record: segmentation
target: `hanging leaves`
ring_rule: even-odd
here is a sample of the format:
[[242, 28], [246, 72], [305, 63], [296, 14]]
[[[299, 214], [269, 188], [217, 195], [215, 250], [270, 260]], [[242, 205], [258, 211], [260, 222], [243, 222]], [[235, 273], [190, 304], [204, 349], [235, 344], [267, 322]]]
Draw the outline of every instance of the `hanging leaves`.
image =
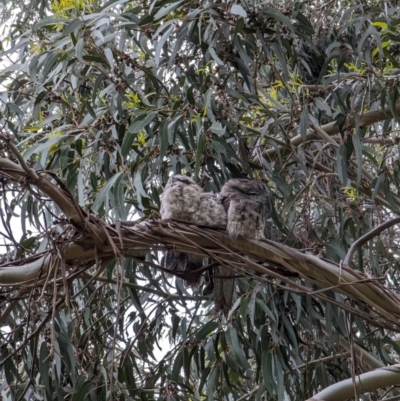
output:
[[[360, 4], [341, 10], [336, 3], [307, 2], [283, 3], [168, 1], [145, 2], [73, 0], [64, 2], [31, 0], [20, 5], [17, 13], [13, 2], [2, 1], [1, 16], [5, 40], [1, 41], [0, 112], [3, 160], [11, 160], [46, 175], [57, 188], [69, 189], [71, 208], [76, 200], [85, 214], [98, 218], [96, 253], [108, 240], [101, 222], [107, 222], [114, 235], [123, 235], [118, 220], [157, 219], [163, 189], [171, 173], [189, 174], [208, 192], [218, 192], [227, 179], [247, 177], [268, 183], [272, 195], [265, 235], [269, 239], [341, 264], [353, 244], [370, 230], [396, 217], [399, 210], [398, 69], [398, 9], [377, 1], [372, 9]], [[41, 262], [42, 251], [49, 251], [64, 262], [48, 270], [48, 277], [28, 293], [23, 286], [2, 288], [1, 320], [3, 337], [0, 368], [4, 396], [16, 399], [63, 399], [73, 394], [73, 399], [200, 399], [308, 399], [325, 386], [350, 378], [355, 366], [357, 376], [367, 370], [364, 361], [379, 358], [378, 364], [395, 361], [398, 353], [392, 324], [368, 318], [369, 308], [358, 299], [344, 299], [340, 284], [323, 291], [316, 285], [319, 270], [306, 280], [280, 266], [271, 266], [271, 276], [240, 272], [235, 291], [236, 300], [227, 321], [214, 315], [212, 299], [199, 288], [185, 288], [182, 278], [168, 279], [162, 269], [165, 245], [160, 237], [151, 249], [130, 259], [118, 253], [113, 260], [97, 260], [93, 266], [81, 255], [65, 266], [65, 246], [76, 241], [85, 252], [93, 251], [85, 240], [88, 227], [71, 224], [51, 197], [35, 190], [35, 177], [15, 180], [15, 168], [7, 168], [2, 183], [2, 263], [18, 260], [22, 271], [27, 256]], [[398, 229], [395, 224], [356, 248], [350, 266], [341, 266], [343, 274], [350, 269], [398, 294]], [[351, 362], [348, 352], [357, 342], [366, 354]], [[397, 396], [393, 394], [376, 393], [377, 398]], [[10, 137], [15, 150], [6, 144]], [[212, 276], [212, 266], [205, 276]]]

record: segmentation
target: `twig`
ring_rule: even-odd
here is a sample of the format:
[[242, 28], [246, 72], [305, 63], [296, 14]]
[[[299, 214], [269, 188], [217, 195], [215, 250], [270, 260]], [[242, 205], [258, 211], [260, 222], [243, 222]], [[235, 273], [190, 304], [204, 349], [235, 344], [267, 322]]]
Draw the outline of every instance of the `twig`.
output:
[[255, 388], [248, 393], [247, 393], [243, 396], [238, 399], [237, 401], [250, 400], [258, 390], [259, 388], [259, 386], [256, 386]]
[[346, 357], [350, 354], [349, 353], [348, 351], [329, 356], [323, 358], [319, 358], [297, 366], [296, 367], [297, 370], [302, 370], [308, 367], [313, 367], [316, 365], [323, 364], [325, 365], [326, 363], [339, 358]]
[[348, 251], [344, 260], [343, 264], [350, 267], [351, 262], [355, 252], [359, 249], [367, 242], [374, 237], [378, 235], [383, 231], [395, 225], [396, 224], [400, 223], [400, 217], [397, 217], [380, 225], [370, 231], [362, 236], [354, 242]]

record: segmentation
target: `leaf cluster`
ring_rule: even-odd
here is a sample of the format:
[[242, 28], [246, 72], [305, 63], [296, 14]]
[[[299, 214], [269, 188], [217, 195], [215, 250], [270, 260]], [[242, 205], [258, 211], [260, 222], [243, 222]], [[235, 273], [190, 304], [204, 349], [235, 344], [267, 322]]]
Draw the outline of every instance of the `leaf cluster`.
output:
[[[399, 214], [400, 200], [398, 117], [400, 36], [397, 1], [326, 2], [186, 1], [32, 1], [22, 1], [15, 13], [15, 2], [4, 1], [1, 17], [5, 28], [1, 44], [0, 135], [11, 137], [23, 161], [35, 170], [52, 172], [54, 182], [61, 182], [86, 213], [92, 211], [107, 222], [157, 217], [163, 188], [172, 173], [189, 174], [207, 191], [218, 191], [229, 178], [246, 177], [267, 182], [274, 196], [266, 232], [267, 238], [339, 263], [357, 238]], [[181, 278], [169, 282], [161, 270], [163, 254], [156, 250], [138, 259], [117, 258], [109, 264], [86, 265], [84, 274], [60, 286], [60, 267], [49, 270], [47, 278], [28, 292], [16, 287], [2, 287], [0, 309], [8, 319], [2, 320], [0, 385], [3, 399], [142, 399], [272, 399], [306, 399], [331, 384], [376, 367], [398, 361], [397, 328], [361, 318], [371, 312], [364, 302], [345, 298], [336, 287], [318, 297], [320, 287], [310, 280], [292, 279], [310, 290], [300, 295], [281, 280], [249, 274], [237, 281], [237, 300], [227, 321], [213, 315], [212, 300], [184, 287]], [[31, 183], [1, 177], [2, 263], [19, 260], [51, 250], [62, 253], [70, 223], [50, 195], [38, 191]], [[399, 232], [395, 225], [359, 248], [351, 265], [362, 277], [378, 279], [388, 291], [398, 292]], [[1, 157], [17, 160], [3, 140], [0, 150]], [[375, 392], [370, 399], [378, 399], [383, 393]]]

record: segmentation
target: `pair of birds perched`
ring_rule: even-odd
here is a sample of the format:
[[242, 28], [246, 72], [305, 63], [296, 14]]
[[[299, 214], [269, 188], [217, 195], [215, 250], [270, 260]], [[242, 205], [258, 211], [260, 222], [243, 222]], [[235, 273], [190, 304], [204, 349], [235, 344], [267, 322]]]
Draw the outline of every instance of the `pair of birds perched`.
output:
[[[231, 179], [223, 186], [219, 194], [207, 193], [191, 178], [181, 175], [170, 176], [162, 196], [160, 212], [162, 219], [179, 219], [198, 225], [214, 228], [225, 229], [230, 237], [235, 238], [241, 237], [249, 239], [264, 239], [264, 230], [269, 192], [265, 184], [247, 179]], [[235, 283], [235, 278], [229, 279], [234, 273], [228, 268], [220, 265], [215, 269], [214, 274], [219, 277], [214, 279], [214, 299], [216, 312], [222, 311], [226, 315], [232, 306]], [[202, 267], [204, 257], [197, 255], [188, 255], [171, 250], [166, 252], [164, 260], [164, 267], [172, 271], [194, 272]], [[196, 286], [199, 281], [199, 277], [191, 281], [185, 280], [185, 286]]]

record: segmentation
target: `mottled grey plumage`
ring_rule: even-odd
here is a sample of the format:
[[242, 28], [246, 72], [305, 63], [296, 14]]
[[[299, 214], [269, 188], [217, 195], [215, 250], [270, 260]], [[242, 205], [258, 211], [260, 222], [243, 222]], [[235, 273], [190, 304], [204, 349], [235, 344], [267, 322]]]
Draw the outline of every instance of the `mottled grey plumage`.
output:
[[[162, 219], [177, 219], [186, 221], [192, 223], [209, 227], [222, 228], [226, 228], [226, 212], [221, 202], [215, 194], [211, 193], [205, 193], [202, 188], [189, 177], [180, 175], [174, 175], [169, 179], [162, 196], [160, 212]], [[167, 251], [165, 258], [165, 267], [171, 270], [189, 272], [195, 271], [202, 267], [203, 261], [203, 257], [196, 255], [189, 255], [180, 253], [173, 251]], [[195, 277], [184, 281], [185, 286], [196, 286], [199, 281], [199, 277]]]
[[[249, 239], [259, 239], [264, 238], [265, 217], [267, 204], [269, 195], [267, 187], [262, 183], [246, 179], [232, 179], [223, 186], [219, 197], [211, 193], [205, 193], [191, 178], [180, 175], [175, 175], [170, 178], [163, 193], [160, 211], [162, 219], [177, 219], [203, 226], [226, 229], [229, 235], [234, 238], [243, 237]], [[225, 266], [218, 266], [215, 270], [215, 276], [221, 276], [214, 279], [214, 296], [216, 312], [222, 311], [226, 315], [232, 306], [235, 283], [235, 279], [230, 277], [234, 276], [234, 272]], [[203, 259], [201, 256], [184, 254], [171, 250], [165, 254], [165, 267], [173, 271], [181, 271], [189, 273], [202, 268]], [[183, 283], [188, 286], [194, 286], [198, 284], [200, 277], [193, 277]], [[212, 289], [211, 282], [204, 291]]]
[[215, 268], [215, 272], [214, 285], [214, 297], [215, 309], [216, 313], [222, 311], [226, 315], [228, 314], [231, 307], [233, 303], [233, 299], [235, 284], [235, 278], [230, 279], [229, 277], [233, 276], [234, 272], [230, 269], [221, 265]]
[[212, 193], [207, 193], [189, 177], [180, 175], [174, 175], [169, 179], [162, 196], [161, 206], [160, 211], [162, 219], [178, 219], [199, 225], [203, 225], [208, 227], [221, 228], [226, 228], [226, 213], [224, 208], [217, 196]]
[[[221, 200], [227, 213], [227, 231], [229, 235], [234, 238], [242, 237], [248, 239], [260, 239], [264, 238], [264, 233], [267, 203], [269, 195], [268, 190], [265, 184], [247, 179], [232, 179], [223, 186], [220, 194]], [[216, 311], [222, 310], [226, 315], [232, 307], [235, 282], [235, 279], [229, 279], [225, 278], [221, 279], [216, 278], [214, 284], [214, 294]], [[228, 267], [220, 266], [216, 270], [216, 275], [227, 277], [235, 275]]]
[[266, 208], [269, 195], [266, 185], [263, 183], [246, 179], [232, 179], [223, 186], [220, 193], [222, 202], [227, 213], [227, 231], [230, 236], [234, 238], [243, 237], [249, 239], [264, 239], [264, 233], [266, 214]]

